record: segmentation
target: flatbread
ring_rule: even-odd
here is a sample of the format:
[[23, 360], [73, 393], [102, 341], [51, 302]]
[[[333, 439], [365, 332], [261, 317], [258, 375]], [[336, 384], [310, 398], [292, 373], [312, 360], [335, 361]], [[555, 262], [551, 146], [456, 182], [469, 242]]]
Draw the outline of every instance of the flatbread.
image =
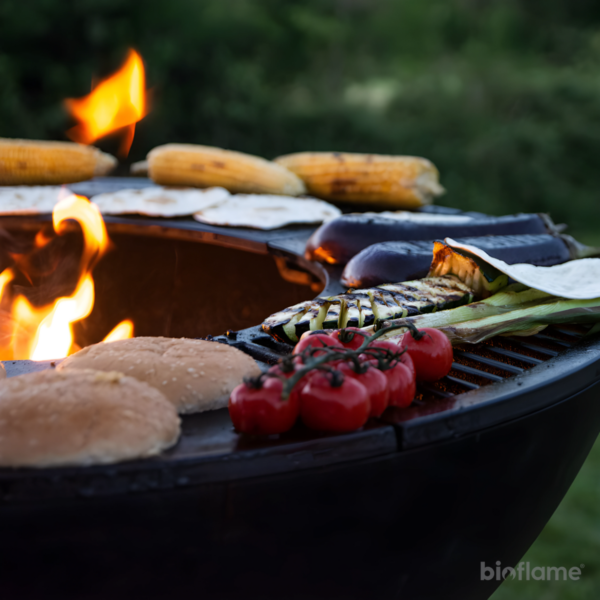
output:
[[111, 193], [100, 194], [93, 197], [93, 201], [98, 207], [102, 214], [116, 215], [121, 214], [139, 214], [157, 217], [172, 217], [192, 215], [196, 212], [221, 201], [229, 197], [229, 192], [222, 188], [216, 187], [204, 189], [191, 188], [185, 189], [153, 186], [139, 189], [125, 189]]
[[0, 186], [0, 215], [20, 215], [52, 213], [55, 205], [62, 199], [71, 193], [68, 189], [62, 186], [43, 186]]
[[562, 264], [545, 267], [528, 264], [508, 264], [501, 260], [491, 257], [484, 251], [474, 246], [456, 242], [450, 238], [446, 238], [445, 242], [451, 247], [466, 251], [478, 257], [512, 279], [529, 287], [563, 298], [579, 300], [600, 298], [600, 258], [588, 258], [570, 261]]
[[312, 198], [292, 198], [287, 196], [252, 194], [236, 194], [195, 213], [193, 218], [198, 221], [209, 224], [223, 226], [246, 227], [267, 230], [280, 228], [290, 224], [313, 223], [321, 223], [341, 215], [341, 210], [326, 202]]

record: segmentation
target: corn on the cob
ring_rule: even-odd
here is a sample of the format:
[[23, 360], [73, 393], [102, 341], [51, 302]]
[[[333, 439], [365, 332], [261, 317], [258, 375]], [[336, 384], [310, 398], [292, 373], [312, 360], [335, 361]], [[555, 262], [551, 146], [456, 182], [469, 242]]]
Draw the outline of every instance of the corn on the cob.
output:
[[70, 142], [63, 142], [28, 140], [0, 138], [0, 185], [36, 185], [69, 183], [86, 180], [99, 175], [106, 175], [116, 166], [117, 162], [115, 158], [100, 151], [96, 147], [82, 145]]
[[391, 208], [415, 208], [431, 202], [432, 198], [444, 192], [444, 188], [439, 183], [437, 170], [431, 162], [420, 157], [328, 152], [304, 152], [277, 157], [274, 161], [295, 173], [304, 181], [310, 194], [328, 200], [353, 203], [372, 203]]
[[130, 173], [132, 176], [147, 177], [148, 175], [148, 163], [147, 159], [142, 161], [139, 161], [131, 164], [130, 169]]
[[259, 157], [233, 151], [224, 150], [219, 148], [188, 144], [167, 144], [153, 149], [148, 155], [149, 175], [155, 182], [164, 185], [205, 187], [219, 186], [235, 193], [254, 193], [277, 194], [295, 196], [305, 193], [305, 187], [301, 179], [284, 167]]

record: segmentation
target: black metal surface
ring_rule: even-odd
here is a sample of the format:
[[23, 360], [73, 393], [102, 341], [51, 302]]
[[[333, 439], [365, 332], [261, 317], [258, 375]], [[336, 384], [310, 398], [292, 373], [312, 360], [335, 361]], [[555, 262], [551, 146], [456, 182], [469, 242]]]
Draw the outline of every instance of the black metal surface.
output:
[[[155, 459], [79, 469], [2, 469], [0, 473], [0, 529], [5, 552], [0, 563], [0, 598], [80, 600], [181, 597], [192, 594], [211, 599], [259, 598], [333, 600], [381, 598], [471, 600], [487, 599], [498, 583], [480, 581], [480, 563], [514, 565], [539, 533], [568, 488], [593, 444], [600, 426], [600, 338], [584, 338], [585, 328], [560, 326], [526, 339], [506, 338], [456, 350], [454, 370], [441, 382], [419, 386], [417, 400], [407, 409], [388, 409], [383, 419], [358, 432], [339, 436], [315, 435], [299, 427], [282, 437], [257, 441], [240, 437], [232, 430], [226, 411], [184, 417], [182, 442], [175, 448]], [[107, 226], [166, 236], [183, 230], [202, 243], [246, 243], [245, 249], [276, 254], [303, 268], [308, 268], [300, 253], [306, 231], [267, 240], [257, 232], [246, 238], [236, 230], [206, 231], [204, 225], [179, 221], [157, 222], [151, 219], [115, 218]], [[253, 327], [214, 338], [243, 350], [266, 366], [291, 350]], [[39, 368], [40, 364], [19, 361], [5, 363], [9, 376]], [[334, 294], [338, 272], [312, 271]]]
[[592, 386], [547, 408], [504, 424], [416, 449], [331, 465], [232, 481], [99, 497], [46, 502], [33, 509], [31, 505], [12, 503], [0, 509], [3, 555], [0, 565], [0, 593], [3, 598], [90, 600], [145, 598], [155, 600], [190, 596], [218, 600], [260, 599], [265, 600], [417, 600], [439, 598], [446, 600], [481, 600], [488, 597], [500, 582], [480, 580], [480, 563], [514, 565], [532, 543], [568, 489], [594, 441], [600, 424], [599, 386]]
[[59, 499], [88, 498], [162, 491], [227, 482], [279, 473], [290, 473], [388, 454], [396, 450], [396, 437], [392, 426], [374, 423], [358, 433], [339, 435], [319, 435], [299, 427], [282, 436], [275, 436], [270, 439], [248, 439], [235, 434], [226, 408], [203, 414], [185, 416], [182, 421], [182, 435], [176, 446], [157, 457], [110, 466], [34, 469], [0, 469], [0, 503], [6, 505], [27, 505], [31, 508], [44, 506], [50, 501]]

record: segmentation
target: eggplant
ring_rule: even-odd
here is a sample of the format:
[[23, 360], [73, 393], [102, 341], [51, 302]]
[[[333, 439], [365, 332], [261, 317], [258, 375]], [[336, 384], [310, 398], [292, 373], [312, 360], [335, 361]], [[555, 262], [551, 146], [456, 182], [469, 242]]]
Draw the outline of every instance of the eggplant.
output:
[[333, 264], [344, 264], [362, 250], [376, 243], [391, 241], [433, 240], [450, 237], [454, 239], [468, 237], [494, 235], [511, 235], [556, 233], [555, 227], [548, 215], [538, 214], [522, 214], [497, 217], [488, 217], [476, 218], [467, 214], [454, 215], [423, 213], [402, 213], [372, 213], [343, 215], [325, 223], [315, 231], [307, 243], [305, 253], [307, 259]]
[[[395, 241], [375, 244], [361, 251], [350, 260], [343, 271], [341, 282], [348, 287], [360, 287], [375, 286], [385, 282], [410, 280], [425, 277], [429, 270], [432, 260], [434, 241]], [[518, 235], [475, 237], [463, 238], [455, 241], [480, 248], [491, 256], [503, 260], [509, 264], [527, 263], [539, 266], [549, 266], [566, 262], [579, 256], [570, 239], [562, 236], [546, 234], [538, 235]]]
[[278, 340], [294, 344], [303, 333], [309, 330], [334, 329], [350, 326], [365, 327], [372, 325], [378, 320], [383, 320], [408, 317], [423, 313], [452, 308], [470, 303], [474, 298], [473, 290], [452, 274], [439, 277], [431, 277], [420, 280], [386, 285], [353, 291], [335, 296], [319, 298], [294, 305], [270, 316], [262, 323], [262, 329]]

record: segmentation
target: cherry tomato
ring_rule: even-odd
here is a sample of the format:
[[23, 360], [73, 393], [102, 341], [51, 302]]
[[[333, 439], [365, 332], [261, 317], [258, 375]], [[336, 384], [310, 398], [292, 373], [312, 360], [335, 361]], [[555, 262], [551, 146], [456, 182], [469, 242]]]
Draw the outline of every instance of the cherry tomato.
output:
[[367, 420], [370, 412], [370, 404], [367, 390], [361, 383], [350, 377], [344, 377], [339, 371], [332, 374], [316, 373], [300, 393], [300, 411], [302, 420], [309, 428], [320, 431], [345, 432], [356, 430], [363, 426]]
[[[402, 352], [399, 357], [398, 360], [409, 368], [415, 374], [415, 366], [408, 352], [403, 352], [399, 345], [387, 340], [376, 340], [368, 345], [371, 347], [378, 348], [382, 348], [385, 350], [389, 350], [395, 353]], [[358, 358], [362, 361], [370, 361], [375, 365], [379, 364], [378, 363], [377, 359], [371, 354], [362, 353]]]
[[281, 433], [289, 430], [294, 424], [300, 412], [299, 393], [294, 391], [286, 401], [281, 399], [283, 384], [278, 378], [270, 377], [262, 382], [262, 387], [255, 388], [245, 383], [239, 385], [232, 391], [229, 401], [229, 414], [235, 429], [243, 433], [266, 435]]
[[[397, 344], [391, 341], [387, 340], [376, 340], [368, 346], [383, 348], [392, 352], [397, 353], [401, 352], [403, 353], [399, 356], [398, 360], [406, 366], [415, 374], [415, 368], [412, 360], [408, 352], [403, 352], [402, 351], [403, 349]], [[361, 354], [361, 357], [369, 355]], [[374, 363], [377, 363], [376, 359]]]
[[389, 369], [382, 372], [387, 379], [389, 394], [389, 406], [406, 407], [412, 403], [416, 393], [416, 385], [414, 373], [410, 371], [408, 367], [402, 363], [398, 362]]
[[371, 407], [369, 416], [374, 417], [379, 417], [387, 407], [389, 402], [389, 392], [387, 379], [384, 373], [373, 366], [367, 365], [364, 372], [357, 372], [350, 363], [346, 362], [339, 365], [338, 370], [343, 373], [346, 377], [351, 377], [360, 382], [366, 389], [368, 394]]
[[414, 364], [417, 381], [435, 381], [440, 379], [448, 374], [452, 367], [453, 357], [453, 353], [451, 344], [447, 337], [439, 330], [431, 328], [423, 328], [418, 331], [424, 334], [420, 339], [416, 340], [410, 332], [404, 335], [400, 343], [400, 347], [406, 349]]
[[[296, 371], [305, 366], [304, 365], [300, 356], [296, 356], [293, 360], [294, 369], [290, 371], [287, 371], [279, 364], [273, 366], [268, 369], [268, 373], [271, 373], [279, 377], [289, 378], [296, 373]], [[300, 392], [310, 379], [318, 370], [311, 370], [305, 375], [294, 385], [293, 392], [299, 394]]]
[[288, 361], [287, 358], [285, 363], [281, 362], [272, 366], [268, 370], [268, 372], [280, 377], [284, 377], [288, 378], [292, 376], [297, 371], [295, 370], [303, 365], [300, 361], [297, 365], [294, 358], [294, 361]]
[[[343, 345], [337, 340], [326, 334], [319, 333], [307, 336], [302, 338], [295, 347], [293, 351], [294, 354], [298, 354], [310, 347], [321, 348], [327, 346], [343, 348]], [[318, 356], [324, 353], [321, 352], [315, 352], [314, 356]]]
[[354, 327], [349, 327], [344, 329], [337, 329], [332, 331], [329, 335], [340, 342], [343, 346], [350, 349], [355, 350], [361, 346], [365, 340], [364, 336], [360, 334], [353, 334], [353, 339], [344, 342], [344, 337], [349, 334], [352, 335], [351, 332], [362, 331], [358, 328]]
[[301, 334], [300, 339], [301, 340], [309, 336], [319, 334], [329, 335], [331, 330], [320, 329], [318, 330], [308, 330]]

